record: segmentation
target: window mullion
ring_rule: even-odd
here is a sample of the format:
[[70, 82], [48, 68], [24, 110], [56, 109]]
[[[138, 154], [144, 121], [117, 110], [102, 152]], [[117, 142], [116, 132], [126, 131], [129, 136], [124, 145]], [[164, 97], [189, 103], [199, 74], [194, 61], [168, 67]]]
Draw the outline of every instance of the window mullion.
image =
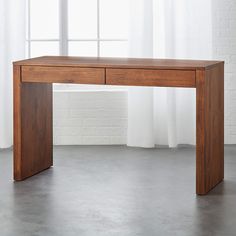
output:
[[65, 56], [69, 55], [68, 54], [68, 0], [59, 0], [59, 33], [60, 31], [59, 39], [59, 43], [60, 55]]
[[100, 0], [97, 0], [97, 40], [98, 38], [97, 45], [97, 56], [100, 57]]

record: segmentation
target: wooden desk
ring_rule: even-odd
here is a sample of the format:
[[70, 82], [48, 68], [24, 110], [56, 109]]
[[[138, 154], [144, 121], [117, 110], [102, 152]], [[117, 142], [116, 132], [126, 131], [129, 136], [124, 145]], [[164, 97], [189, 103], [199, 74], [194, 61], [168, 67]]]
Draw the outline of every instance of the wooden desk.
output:
[[197, 194], [205, 194], [223, 180], [224, 174], [224, 62], [216, 61], [167, 60], [141, 59], [90, 58], [64, 57], [42, 57], [22, 61], [14, 62], [14, 179], [19, 181], [36, 174], [52, 166], [53, 164], [53, 154], [52, 150], [53, 146], [52, 113], [52, 83], [67, 83], [90, 84], [113, 85], [142, 86], [187, 87], [196, 88], [196, 118], [197, 122], [196, 155], [196, 190]]

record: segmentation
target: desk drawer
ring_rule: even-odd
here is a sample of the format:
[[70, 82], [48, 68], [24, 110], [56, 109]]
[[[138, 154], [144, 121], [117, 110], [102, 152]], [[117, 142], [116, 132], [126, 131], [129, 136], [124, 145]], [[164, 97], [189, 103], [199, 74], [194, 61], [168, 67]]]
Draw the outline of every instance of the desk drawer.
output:
[[67, 83], [90, 84], [105, 84], [105, 69], [103, 68], [87, 68], [65, 67], [55, 67], [35, 66], [22, 66], [22, 82], [30, 82], [53, 83]]
[[195, 74], [194, 70], [187, 71], [179, 70], [162, 70], [142, 69], [106, 69], [106, 84], [113, 85], [118, 85], [141, 86], [153, 86], [176, 87], [196, 87]]

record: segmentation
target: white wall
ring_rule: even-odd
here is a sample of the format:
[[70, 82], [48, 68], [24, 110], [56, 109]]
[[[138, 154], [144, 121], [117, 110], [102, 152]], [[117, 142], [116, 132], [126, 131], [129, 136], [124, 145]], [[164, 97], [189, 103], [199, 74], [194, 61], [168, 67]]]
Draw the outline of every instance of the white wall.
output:
[[225, 143], [234, 144], [236, 143], [236, 0], [212, 0], [213, 14], [213, 18], [212, 22], [213, 26], [213, 59], [225, 60]]
[[54, 120], [54, 145], [87, 145], [92, 144], [96, 145], [105, 144], [126, 144], [127, 116], [127, 91], [118, 90], [113, 92], [107, 91], [60, 91], [54, 92], [54, 108], [53, 112]]

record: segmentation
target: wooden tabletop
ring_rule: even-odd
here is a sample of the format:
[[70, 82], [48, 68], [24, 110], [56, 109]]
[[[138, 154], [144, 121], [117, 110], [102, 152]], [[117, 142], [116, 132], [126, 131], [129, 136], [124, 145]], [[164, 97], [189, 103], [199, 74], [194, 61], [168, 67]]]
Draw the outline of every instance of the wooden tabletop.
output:
[[164, 59], [148, 59], [126, 58], [115, 58], [93, 57], [78, 57], [56, 56], [45, 56], [41, 57], [35, 58], [19, 61], [14, 62], [14, 65], [19, 65], [26, 66], [24, 65], [43, 66], [70, 66], [100, 68], [100, 67], [105, 68], [127, 68], [160, 69], [165, 69], [190, 70], [194, 70], [198, 69], [203, 70], [211, 68], [221, 63], [225, 63], [222, 61], [217, 61], [195, 60], [186, 60]]

